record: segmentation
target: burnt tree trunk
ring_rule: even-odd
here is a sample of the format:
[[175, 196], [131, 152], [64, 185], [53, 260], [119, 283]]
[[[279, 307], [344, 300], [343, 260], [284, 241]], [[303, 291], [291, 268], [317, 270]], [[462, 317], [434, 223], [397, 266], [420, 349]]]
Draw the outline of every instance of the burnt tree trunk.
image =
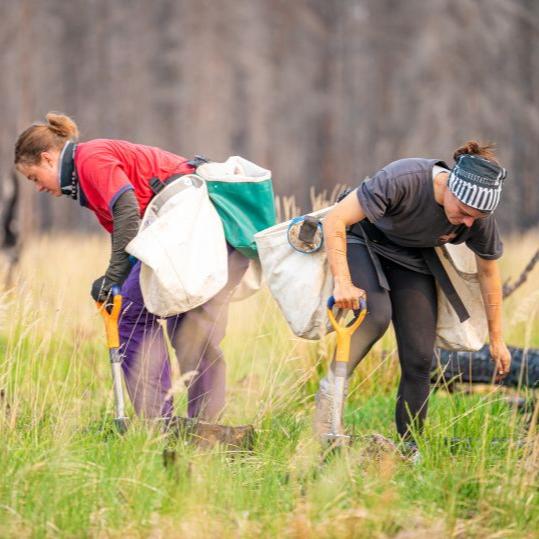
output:
[[[493, 382], [496, 376], [494, 363], [491, 359], [488, 345], [485, 345], [482, 349], [476, 352], [453, 352], [445, 350], [438, 350], [432, 361], [432, 381], [438, 386], [448, 385], [450, 387], [455, 383], [489, 384]], [[504, 387], [522, 387], [539, 388], [539, 349], [526, 349], [514, 347], [509, 347], [512, 360], [509, 374], [500, 382]]]
[[18, 218], [19, 214], [20, 188], [16, 172], [13, 170], [8, 176], [2, 186], [1, 201], [2, 201], [1, 222], [1, 232], [2, 236], [0, 248], [6, 260], [7, 269], [5, 275], [5, 286], [8, 288], [12, 286], [13, 282], [14, 273], [20, 257], [21, 247]]

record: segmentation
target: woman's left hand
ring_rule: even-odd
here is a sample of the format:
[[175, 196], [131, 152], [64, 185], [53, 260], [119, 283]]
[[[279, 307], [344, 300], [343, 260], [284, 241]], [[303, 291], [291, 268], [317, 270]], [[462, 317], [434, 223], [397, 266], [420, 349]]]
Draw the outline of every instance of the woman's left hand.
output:
[[495, 362], [496, 368], [496, 381], [500, 381], [509, 374], [511, 362], [511, 356], [509, 351], [503, 340], [495, 340], [490, 342], [490, 352], [492, 360]]

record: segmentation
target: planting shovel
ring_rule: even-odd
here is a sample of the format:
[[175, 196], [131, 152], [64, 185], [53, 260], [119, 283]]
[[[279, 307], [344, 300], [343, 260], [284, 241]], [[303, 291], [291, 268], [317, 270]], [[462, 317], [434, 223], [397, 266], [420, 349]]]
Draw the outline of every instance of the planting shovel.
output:
[[97, 302], [98, 309], [104, 320], [108, 347], [112, 372], [116, 416], [114, 420], [118, 431], [121, 435], [126, 432], [128, 425], [128, 419], [125, 415], [124, 407], [125, 408], [122, 384], [122, 376], [121, 367], [122, 357], [119, 350], [120, 344], [118, 325], [119, 316], [122, 304], [122, 298], [119, 286], [114, 286], [111, 291], [112, 299], [112, 304], [106, 304], [103, 302]]
[[[228, 448], [252, 450], [255, 432], [251, 425], [235, 426], [229, 426], [207, 423], [196, 419], [177, 417], [172, 417], [167, 422], [166, 430], [173, 434], [187, 437], [198, 445], [206, 447], [221, 444]], [[128, 427], [128, 419], [125, 415], [121, 365], [122, 357], [119, 348], [120, 344], [119, 339], [118, 320], [122, 304], [122, 298], [119, 287], [115, 286], [112, 289], [112, 304], [96, 303], [104, 319], [111, 364], [114, 390], [116, 412], [115, 423], [117, 429], [121, 434], [125, 433]]]
[[337, 320], [332, 310], [335, 304], [335, 300], [333, 296], [328, 299], [327, 306], [327, 310], [329, 319], [337, 335], [337, 344], [335, 362], [332, 415], [331, 422], [331, 431], [324, 436], [324, 440], [330, 445], [334, 447], [349, 445], [351, 437], [342, 433], [343, 429], [342, 420], [343, 413], [345, 384], [347, 376], [347, 367], [350, 357], [350, 344], [352, 335], [359, 327], [362, 323], [367, 313], [367, 305], [365, 299], [361, 299], [359, 312], [353, 323], [347, 326], [341, 325]]

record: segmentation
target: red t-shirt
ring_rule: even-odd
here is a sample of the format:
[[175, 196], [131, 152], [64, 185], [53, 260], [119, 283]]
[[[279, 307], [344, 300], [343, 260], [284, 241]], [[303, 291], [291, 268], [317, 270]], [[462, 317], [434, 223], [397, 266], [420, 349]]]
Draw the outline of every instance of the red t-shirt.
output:
[[113, 205], [122, 193], [133, 188], [140, 207], [140, 215], [142, 216], [153, 194], [149, 184], [150, 179], [154, 177], [164, 180], [174, 174], [183, 174], [192, 173], [194, 169], [185, 158], [157, 148], [119, 140], [98, 139], [77, 144], [74, 159], [79, 181], [81, 204], [94, 211], [101, 225], [109, 232], [113, 231], [112, 211]]

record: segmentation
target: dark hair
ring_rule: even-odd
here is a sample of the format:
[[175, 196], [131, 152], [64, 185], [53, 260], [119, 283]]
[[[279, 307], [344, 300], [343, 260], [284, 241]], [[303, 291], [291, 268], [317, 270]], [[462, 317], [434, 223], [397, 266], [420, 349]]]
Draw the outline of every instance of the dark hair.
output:
[[17, 140], [15, 147], [15, 164], [23, 163], [26, 164], [38, 164], [41, 160], [41, 153], [55, 149], [61, 149], [67, 141], [77, 139], [79, 135], [79, 131], [75, 122], [67, 116], [61, 113], [49, 112], [46, 116], [47, 123], [35, 123], [21, 133]]
[[482, 144], [474, 140], [470, 140], [460, 147], [456, 149], [453, 155], [454, 160], [457, 161], [460, 156], [466, 154], [478, 155], [479, 156], [490, 161], [492, 161], [499, 165], [499, 163], [494, 151], [495, 144], [491, 143]]

